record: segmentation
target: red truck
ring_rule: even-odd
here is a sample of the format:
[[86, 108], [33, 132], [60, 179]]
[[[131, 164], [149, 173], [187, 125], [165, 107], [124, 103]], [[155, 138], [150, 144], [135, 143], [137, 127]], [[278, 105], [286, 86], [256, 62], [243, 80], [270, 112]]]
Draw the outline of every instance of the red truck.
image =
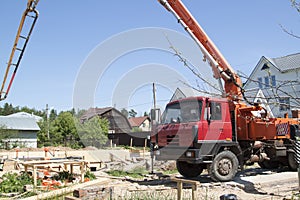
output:
[[294, 146], [296, 139], [300, 134], [299, 123], [297, 119], [285, 118], [269, 118], [266, 110], [258, 104], [254, 104], [250, 105], [245, 98], [241, 80], [210, 39], [180, 0], [160, 0], [160, 3], [175, 16], [178, 21], [190, 35], [199, 46], [205, 58], [209, 63], [214, 73], [214, 77], [222, 79], [224, 86], [224, 98], [198, 97], [191, 97], [174, 101], [167, 104], [160, 123], [153, 128], [154, 132], [151, 137], [152, 149], [157, 160], [176, 160], [178, 172], [185, 177], [190, 178], [196, 177], [202, 173], [203, 169], [207, 169], [211, 178], [216, 181], [228, 181], [233, 179], [239, 169], [243, 169], [244, 165], [258, 162], [261, 167], [266, 168], [276, 168], [280, 165], [288, 166], [293, 170], [297, 169], [298, 165], [294, 158], [295, 154]]

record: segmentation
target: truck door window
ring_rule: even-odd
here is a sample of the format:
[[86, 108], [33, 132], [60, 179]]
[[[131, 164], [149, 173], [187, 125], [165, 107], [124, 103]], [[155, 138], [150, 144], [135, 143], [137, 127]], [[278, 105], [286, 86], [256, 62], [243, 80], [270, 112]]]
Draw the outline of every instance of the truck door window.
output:
[[166, 124], [167, 123], [173, 123], [188, 122], [192, 122], [199, 121], [200, 119], [201, 114], [202, 102], [200, 101], [182, 101], [184, 102], [180, 102], [172, 104], [167, 106], [165, 111], [163, 115], [162, 123]]
[[179, 123], [180, 121], [180, 115], [181, 115], [179, 104], [174, 104], [167, 106], [167, 107], [163, 114], [162, 118], [162, 122], [163, 124], [174, 123]]
[[211, 105], [210, 109], [211, 113], [211, 120], [222, 120], [221, 104], [222, 103], [215, 102], [211, 102], [210, 107]]

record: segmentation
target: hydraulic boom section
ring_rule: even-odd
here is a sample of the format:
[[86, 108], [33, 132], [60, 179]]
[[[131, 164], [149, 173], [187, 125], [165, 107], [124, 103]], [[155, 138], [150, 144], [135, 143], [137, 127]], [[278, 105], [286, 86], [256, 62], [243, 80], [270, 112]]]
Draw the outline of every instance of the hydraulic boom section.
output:
[[162, 5], [175, 16], [178, 21], [195, 41], [201, 50], [204, 55], [204, 59], [208, 61], [214, 73], [214, 78], [220, 78], [220, 77], [224, 80], [225, 84], [225, 90], [227, 99], [231, 101], [239, 102], [243, 97], [242, 91], [241, 85], [242, 87], [242, 82], [240, 78], [233, 69], [220, 52], [195, 19], [192, 15], [180, 0], [158, 0]]
[[[35, 24], [39, 15], [38, 11], [36, 9], [37, 3], [38, 5], [39, 0], [28, 0], [27, 5], [27, 7], [22, 16], [17, 33], [11, 53], [7, 65], [2, 84], [0, 94], [0, 101], [6, 99], [9, 92], [11, 88], [12, 83], [15, 77], [17, 70], [19, 66], [25, 50]], [[28, 28], [27, 30], [23, 29], [25, 23]], [[10, 81], [7, 80], [10, 75]]]

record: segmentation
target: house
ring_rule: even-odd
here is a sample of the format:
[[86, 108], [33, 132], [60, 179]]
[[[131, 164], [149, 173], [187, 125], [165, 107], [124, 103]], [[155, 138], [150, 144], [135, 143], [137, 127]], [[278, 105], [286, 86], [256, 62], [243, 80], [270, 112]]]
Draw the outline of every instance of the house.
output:
[[2, 142], [4, 143], [4, 147], [6, 148], [10, 148], [18, 146], [21, 147], [29, 147], [36, 148], [37, 146], [37, 134], [40, 129], [34, 117], [20, 117], [12, 115], [9, 116], [0, 116], [0, 125], [1, 129], [0, 129], [2, 136]]
[[262, 102], [262, 98], [256, 98], [259, 91], [261, 90], [265, 99], [263, 100], [267, 102], [275, 117], [283, 117], [286, 113], [290, 116], [292, 116], [292, 110], [300, 110], [300, 103], [299, 99], [300, 95], [300, 53], [293, 54], [276, 58], [269, 58], [262, 56], [261, 58], [252, 72], [244, 85], [245, 95], [249, 101], [254, 102], [254, 100]]
[[178, 100], [189, 97], [196, 96], [204, 96], [217, 97], [221, 97], [222, 95], [220, 91], [217, 91], [212, 88], [210, 89], [209, 90], [207, 87], [205, 91], [197, 90], [193, 88], [189, 87], [184, 87], [186, 88], [177, 88], [173, 94], [170, 100], [170, 102], [177, 100]]
[[107, 107], [105, 108], [91, 108], [86, 111], [80, 119], [81, 122], [83, 122], [90, 119], [95, 116], [98, 116], [102, 118], [106, 118], [109, 122], [109, 133], [128, 133], [131, 131], [131, 127], [129, 122], [127, 118], [119, 111], [116, 109], [112, 107]]
[[142, 117], [133, 117], [129, 118], [129, 122], [131, 126], [134, 129], [135, 128], [142, 131], [150, 131], [151, 129], [151, 121], [149, 117], [148, 116], [144, 116]]
[[39, 122], [43, 120], [43, 118], [39, 116], [32, 114], [31, 114], [24, 112], [17, 112], [19, 113], [15, 113], [7, 116], [14, 117], [29, 118], [30, 118], [30, 117], [35, 119], [36, 122]]

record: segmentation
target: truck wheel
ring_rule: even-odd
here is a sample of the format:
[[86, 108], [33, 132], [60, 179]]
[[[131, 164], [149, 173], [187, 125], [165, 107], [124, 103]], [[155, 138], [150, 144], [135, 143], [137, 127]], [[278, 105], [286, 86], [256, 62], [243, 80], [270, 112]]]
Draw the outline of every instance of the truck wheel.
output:
[[288, 164], [290, 169], [294, 171], [296, 171], [298, 169], [298, 165], [294, 157], [294, 153], [293, 152], [289, 152], [288, 155]]
[[188, 163], [184, 161], [177, 161], [176, 164], [178, 172], [183, 176], [187, 178], [193, 178], [198, 176], [202, 173], [203, 169], [203, 166], [200, 164], [196, 164]]
[[215, 157], [211, 165], [210, 166], [210, 171], [209, 169], [211, 179], [215, 181], [228, 181], [232, 180], [235, 176], [237, 172], [238, 168], [238, 160], [235, 154], [230, 151], [222, 151]]

